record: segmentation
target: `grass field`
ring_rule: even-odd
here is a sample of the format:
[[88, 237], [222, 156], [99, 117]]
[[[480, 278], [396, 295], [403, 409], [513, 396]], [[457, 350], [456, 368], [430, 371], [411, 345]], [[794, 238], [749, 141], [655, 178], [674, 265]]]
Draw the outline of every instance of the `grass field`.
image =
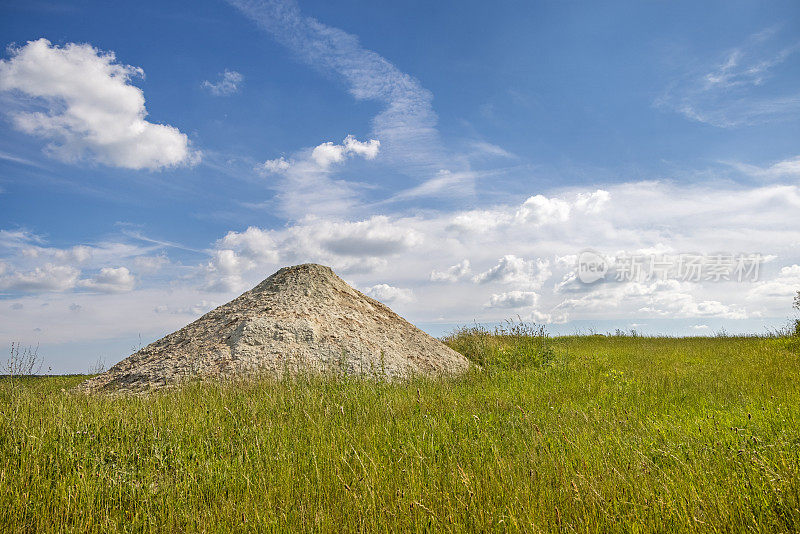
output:
[[194, 384], [173, 392], [139, 397], [88, 397], [67, 392], [82, 377], [50, 377], [0, 381], [0, 532], [224, 531], [319, 530], [326, 531], [485, 530], [590, 532], [613, 531], [791, 532], [800, 530], [800, 356], [788, 337], [667, 338], [598, 336], [548, 338], [522, 329], [497, 335], [467, 329], [447, 341], [482, 366], [459, 378], [396, 383], [315, 377], [221, 385]]

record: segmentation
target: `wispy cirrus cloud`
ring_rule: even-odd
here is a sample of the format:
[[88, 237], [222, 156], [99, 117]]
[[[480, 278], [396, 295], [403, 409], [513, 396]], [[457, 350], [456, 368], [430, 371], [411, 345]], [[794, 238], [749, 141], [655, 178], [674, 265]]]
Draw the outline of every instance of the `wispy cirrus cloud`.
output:
[[749, 176], [762, 180], [770, 180], [791, 179], [800, 177], [800, 155], [794, 157], [779, 161], [766, 166], [760, 166], [739, 162], [724, 162], [724, 163]]
[[750, 36], [742, 45], [728, 51], [715, 63], [680, 75], [654, 103], [658, 107], [674, 110], [692, 120], [723, 128], [792, 119], [800, 116], [800, 91], [783, 89], [780, 80], [784, 77], [788, 60], [800, 52], [800, 42], [780, 43], [780, 32], [775, 28], [770, 28]]
[[212, 82], [208, 80], [203, 81], [201, 86], [209, 91], [213, 96], [229, 96], [238, 92], [240, 88], [241, 84], [244, 80], [244, 76], [239, 72], [226, 69], [223, 73], [220, 74], [220, 78], [217, 82]]
[[15, 163], [21, 165], [30, 166], [32, 167], [43, 168], [43, 165], [40, 164], [29, 159], [18, 156], [0, 151], [0, 160]]
[[432, 106], [433, 95], [413, 77], [401, 71], [378, 53], [362, 47], [357, 37], [342, 30], [328, 26], [311, 17], [303, 16], [295, 0], [227, 0], [306, 63], [316, 69], [334, 74], [342, 80], [356, 99], [378, 101], [385, 107], [373, 120], [373, 132], [385, 146], [385, 158], [409, 171], [435, 172], [443, 151], [439, 134], [436, 128], [437, 118]]
[[[303, 16], [295, 0], [227, 0], [295, 54], [301, 61], [322, 72], [331, 73], [345, 83], [351, 95], [360, 100], [372, 100], [382, 104], [384, 109], [372, 119], [372, 134], [380, 143], [382, 163], [395, 171], [411, 177], [412, 181], [405, 191], [392, 194], [388, 201], [404, 200], [425, 197], [449, 198], [455, 193], [459, 196], [474, 195], [474, 182], [479, 175], [470, 170], [468, 156], [451, 153], [445, 148], [437, 128], [437, 116], [433, 108], [433, 95], [415, 78], [401, 71], [388, 60], [377, 53], [362, 46], [356, 36], [326, 25], [311, 17]], [[504, 157], [512, 156], [498, 146], [482, 143], [472, 151]], [[322, 186], [340, 194], [347, 192], [354, 200], [358, 186], [350, 187], [340, 181], [337, 186], [325, 181]], [[272, 158], [263, 165], [263, 170], [284, 170], [285, 164]], [[306, 172], [303, 179], [295, 182], [296, 189], [308, 190], [310, 175]]]

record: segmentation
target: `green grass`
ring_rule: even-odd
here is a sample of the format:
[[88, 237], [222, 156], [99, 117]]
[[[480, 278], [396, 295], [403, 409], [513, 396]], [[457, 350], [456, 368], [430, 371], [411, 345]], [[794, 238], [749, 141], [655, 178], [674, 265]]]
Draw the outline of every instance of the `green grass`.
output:
[[337, 531], [616, 531], [791, 532], [800, 530], [800, 357], [784, 338], [547, 337], [533, 332], [500, 332], [496, 335], [470, 329], [447, 339], [481, 365], [462, 378], [390, 383], [315, 377], [225, 385], [194, 384], [173, 392], [139, 397], [91, 397], [64, 392], [81, 380], [80, 376], [0, 381], [0, 532], [65, 531], [86, 532], [308, 530]]

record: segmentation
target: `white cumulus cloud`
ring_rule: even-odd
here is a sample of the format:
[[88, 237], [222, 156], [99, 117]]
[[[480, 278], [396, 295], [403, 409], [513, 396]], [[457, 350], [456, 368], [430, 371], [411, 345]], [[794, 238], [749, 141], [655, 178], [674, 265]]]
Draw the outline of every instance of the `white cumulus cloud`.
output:
[[466, 259], [461, 262], [448, 268], [443, 271], [434, 270], [431, 272], [429, 277], [431, 281], [455, 282], [465, 277], [471, 272], [470, 260]]
[[52, 45], [47, 39], [40, 39], [12, 49], [10, 59], [0, 61], [0, 90], [35, 98], [47, 111], [17, 110], [9, 112], [15, 128], [23, 132], [50, 140], [46, 151], [59, 159], [70, 161], [87, 158], [109, 166], [133, 169], [159, 169], [199, 161], [200, 153], [192, 149], [186, 135], [173, 126], [148, 122], [143, 91], [129, 83], [132, 78], [144, 75], [140, 68], [117, 63], [113, 52], [102, 52], [88, 44], [69, 43], [63, 47]]
[[396, 287], [386, 284], [378, 284], [365, 289], [365, 294], [375, 299], [388, 304], [400, 302], [408, 302], [413, 300], [413, 292], [409, 289]]
[[420, 244], [423, 238], [421, 233], [413, 229], [398, 227], [387, 216], [376, 216], [365, 220], [354, 222], [320, 222], [298, 229], [297, 235], [303, 235], [306, 245], [320, 247], [323, 251], [340, 256], [363, 257], [379, 257], [392, 255], [408, 250], [416, 245]]
[[782, 267], [776, 277], [772, 279], [759, 281], [752, 287], [748, 293], [748, 299], [752, 300], [761, 301], [768, 300], [782, 302], [789, 302], [794, 295], [800, 290], [800, 265], [796, 264]]
[[354, 136], [350, 135], [345, 138], [343, 144], [346, 153], [358, 155], [369, 160], [374, 159], [378, 154], [380, 146], [380, 141], [376, 139], [372, 139], [366, 142], [358, 141]]
[[556, 198], [548, 198], [542, 195], [536, 195], [527, 199], [518, 210], [516, 215], [518, 220], [532, 223], [536, 225], [542, 225], [550, 223], [560, 223], [565, 221], [569, 218], [571, 207], [569, 203], [563, 200]]
[[90, 278], [82, 280], [77, 285], [95, 291], [111, 293], [127, 292], [133, 290], [136, 282], [135, 278], [126, 267], [119, 267], [115, 268], [109, 267], [104, 267], [94, 276]]
[[313, 149], [311, 157], [317, 164], [320, 168], [328, 168], [331, 164], [340, 162], [344, 160], [345, 152], [345, 148], [341, 145], [337, 145], [332, 142], [326, 142], [319, 145]]
[[244, 288], [244, 283], [242, 275], [256, 266], [256, 263], [237, 254], [234, 250], [226, 249], [212, 251], [212, 256], [206, 267], [209, 280], [206, 289], [210, 291], [237, 291]]
[[473, 279], [476, 283], [487, 283], [496, 282], [508, 284], [517, 284], [535, 288], [540, 287], [542, 283], [548, 279], [552, 274], [549, 268], [549, 260], [544, 259], [528, 260], [512, 255], [506, 255], [499, 259], [496, 265], [485, 271], [475, 276]]
[[261, 261], [274, 262], [278, 260], [278, 255], [277, 246], [273, 236], [273, 232], [252, 226], [247, 228], [244, 232], [229, 232], [219, 242], [219, 247], [235, 250], [247, 258]]
[[344, 139], [343, 144], [339, 145], [329, 142], [323, 143], [314, 148], [311, 154], [311, 158], [320, 168], [325, 169], [329, 168], [332, 164], [342, 162], [347, 156], [356, 155], [369, 159], [374, 159], [378, 154], [380, 146], [380, 141], [374, 139], [364, 142], [359, 141], [350, 135]]
[[64, 291], [74, 287], [80, 274], [79, 269], [69, 266], [47, 263], [31, 270], [25, 271], [12, 270], [5, 264], [0, 265], [0, 289], [25, 292], [52, 291]]
[[492, 308], [519, 308], [523, 307], [534, 306], [538, 303], [539, 295], [531, 291], [520, 291], [517, 290], [498, 294], [492, 294], [489, 301], [485, 306]]
[[260, 174], [264, 175], [272, 173], [277, 174], [281, 173], [289, 169], [291, 165], [282, 155], [281, 157], [274, 159], [265, 161], [254, 168]]

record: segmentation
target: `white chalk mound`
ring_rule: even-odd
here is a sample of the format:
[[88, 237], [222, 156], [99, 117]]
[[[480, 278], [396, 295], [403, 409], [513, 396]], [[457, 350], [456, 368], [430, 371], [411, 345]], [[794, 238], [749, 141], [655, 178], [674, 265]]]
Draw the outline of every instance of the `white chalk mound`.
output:
[[173, 386], [191, 379], [215, 379], [256, 377], [266, 373], [281, 377], [284, 373], [315, 372], [385, 377], [392, 379], [418, 375], [456, 374], [466, 370], [469, 364], [464, 357], [403, 319], [386, 306], [350, 287], [328, 267], [314, 264], [305, 264], [281, 269], [251, 290], [175, 332], [145, 347], [102, 374], [87, 380], [77, 388], [82, 391], [140, 391]]

